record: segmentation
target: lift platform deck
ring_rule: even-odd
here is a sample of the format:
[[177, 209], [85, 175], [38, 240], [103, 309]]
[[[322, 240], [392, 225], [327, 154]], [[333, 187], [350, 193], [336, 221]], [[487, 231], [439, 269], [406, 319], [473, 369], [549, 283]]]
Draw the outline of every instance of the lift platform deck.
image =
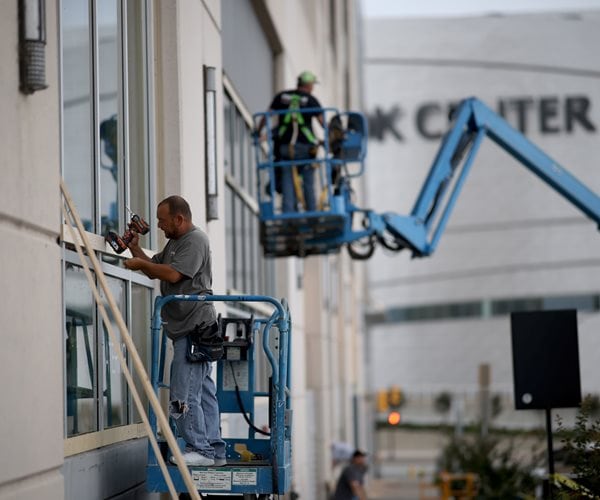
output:
[[[232, 416], [241, 416], [232, 437], [223, 426], [222, 438], [226, 443], [226, 465], [215, 467], [189, 467], [192, 478], [200, 493], [212, 496], [224, 495], [248, 498], [266, 498], [272, 495], [283, 495], [291, 489], [291, 455], [292, 413], [290, 393], [290, 354], [291, 319], [286, 303], [266, 296], [238, 295], [234, 296], [214, 295], [173, 295], [156, 298], [152, 319], [152, 384], [156, 393], [168, 388], [164, 381], [167, 338], [163, 333], [160, 313], [163, 306], [172, 301], [193, 301], [243, 303], [262, 302], [273, 307], [269, 318], [241, 317], [219, 318], [219, 329], [224, 341], [224, 354], [222, 359], [216, 362], [217, 372], [216, 383], [219, 408], [223, 422]], [[159, 444], [160, 451], [176, 490], [183, 493], [187, 488], [177, 467], [169, 462], [171, 453], [157, 426], [156, 416], [151, 410], [149, 416], [150, 424]], [[153, 449], [149, 445], [147, 471], [147, 490], [154, 492], [168, 492], [168, 487]], [[264, 424], [261, 429], [254, 422], [257, 417], [256, 401], [260, 398], [267, 402], [268, 417], [264, 417]], [[259, 351], [263, 355], [268, 368], [267, 380], [257, 380], [258, 371], [256, 363]], [[179, 448], [183, 449], [185, 443], [178, 437]], [[266, 387], [266, 391], [257, 390], [258, 385]], [[170, 420], [170, 427], [176, 433], [174, 424]]]

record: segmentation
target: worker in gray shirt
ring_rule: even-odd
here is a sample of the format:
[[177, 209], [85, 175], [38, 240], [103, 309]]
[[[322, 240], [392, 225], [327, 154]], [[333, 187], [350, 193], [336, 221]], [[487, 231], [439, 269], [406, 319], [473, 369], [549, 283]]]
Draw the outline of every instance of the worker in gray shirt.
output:
[[[187, 466], [200, 466], [225, 465], [225, 444], [220, 435], [220, 417], [214, 382], [210, 376], [212, 367], [211, 361], [191, 359], [189, 355], [190, 338], [214, 338], [218, 331], [215, 308], [211, 302], [181, 301], [171, 301], [162, 308], [162, 318], [167, 336], [172, 340], [174, 353], [171, 367], [170, 390], [170, 413], [176, 424], [179, 435], [187, 442], [183, 455]], [[186, 200], [179, 196], [170, 196], [158, 204], [157, 211], [158, 226], [169, 240], [163, 250], [150, 259], [139, 246], [139, 238], [136, 234], [128, 245], [133, 257], [124, 262], [125, 267], [131, 270], [139, 270], [151, 278], [160, 280], [160, 289], [163, 296], [178, 294], [201, 295], [212, 294], [211, 252], [207, 235], [193, 224], [190, 207]]]
[[364, 477], [367, 471], [366, 453], [357, 449], [352, 455], [350, 463], [344, 468], [338, 480], [335, 491], [331, 500], [368, 500], [364, 486]]

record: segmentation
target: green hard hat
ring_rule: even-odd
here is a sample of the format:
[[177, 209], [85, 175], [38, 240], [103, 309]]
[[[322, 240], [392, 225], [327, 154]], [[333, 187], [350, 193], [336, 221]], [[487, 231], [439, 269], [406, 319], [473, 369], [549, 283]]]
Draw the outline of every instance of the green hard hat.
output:
[[318, 83], [316, 75], [310, 71], [303, 71], [298, 77], [298, 82], [304, 84], [313, 84]]

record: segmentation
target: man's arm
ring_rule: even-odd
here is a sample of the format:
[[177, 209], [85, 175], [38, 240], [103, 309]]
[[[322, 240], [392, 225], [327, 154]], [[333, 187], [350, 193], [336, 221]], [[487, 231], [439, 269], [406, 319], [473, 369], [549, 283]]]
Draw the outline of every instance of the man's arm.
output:
[[183, 275], [168, 264], [161, 264], [153, 262], [144, 255], [147, 258], [135, 257], [125, 260], [124, 265], [127, 268], [131, 270], [140, 270], [150, 278], [173, 283], [177, 283], [185, 276]]
[[139, 236], [136, 232], [128, 246], [134, 258], [124, 260], [124, 265], [127, 269], [134, 270], [140, 270], [150, 278], [172, 283], [176, 283], [185, 277], [168, 264], [162, 264], [154, 262], [151, 258], [147, 256], [143, 250], [139, 245]]
[[350, 486], [352, 490], [354, 496], [358, 498], [358, 500], [367, 500], [367, 498], [366, 493], [364, 488], [359, 481], [355, 480], [351, 480], [350, 482]]

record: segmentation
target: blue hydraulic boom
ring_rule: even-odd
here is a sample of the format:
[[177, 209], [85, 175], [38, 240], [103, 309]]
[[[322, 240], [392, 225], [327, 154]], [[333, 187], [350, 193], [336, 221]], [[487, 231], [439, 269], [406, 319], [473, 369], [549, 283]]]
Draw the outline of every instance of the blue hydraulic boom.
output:
[[[335, 252], [345, 245], [353, 258], [364, 259], [371, 257], [377, 242], [394, 251], [409, 249], [415, 257], [427, 256], [434, 252], [462, 188], [483, 139], [487, 136], [600, 225], [600, 197], [592, 191], [477, 98], [470, 98], [462, 101], [454, 113], [452, 125], [446, 134], [411, 213], [407, 215], [388, 213], [379, 214], [367, 209], [358, 208], [353, 204], [347, 165], [357, 161], [360, 165], [358, 172], [362, 173], [365, 150], [356, 151], [356, 145], [363, 146], [366, 129], [362, 115], [353, 116], [353, 122], [362, 124], [352, 130], [343, 128], [337, 152], [331, 150], [331, 140], [324, 144], [326, 152], [316, 168], [325, 168], [325, 181], [332, 179], [328, 174], [337, 166], [343, 170], [333, 190], [325, 183], [325, 192], [330, 196], [319, 211], [306, 213], [300, 211], [286, 214], [276, 214], [273, 191], [260, 203], [261, 239], [266, 256], [308, 255]], [[257, 153], [259, 171], [287, 168], [293, 162], [279, 162], [267, 154], [262, 157]], [[331, 130], [326, 127], [325, 137], [331, 137]], [[344, 150], [354, 144], [351, 155]], [[334, 218], [335, 224], [325, 224], [329, 218]], [[263, 147], [262, 151], [268, 151], [272, 146]], [[363, 134], [362, 141], [355, 136]], [[257, 142], [257, 151], [262, 149]]]

